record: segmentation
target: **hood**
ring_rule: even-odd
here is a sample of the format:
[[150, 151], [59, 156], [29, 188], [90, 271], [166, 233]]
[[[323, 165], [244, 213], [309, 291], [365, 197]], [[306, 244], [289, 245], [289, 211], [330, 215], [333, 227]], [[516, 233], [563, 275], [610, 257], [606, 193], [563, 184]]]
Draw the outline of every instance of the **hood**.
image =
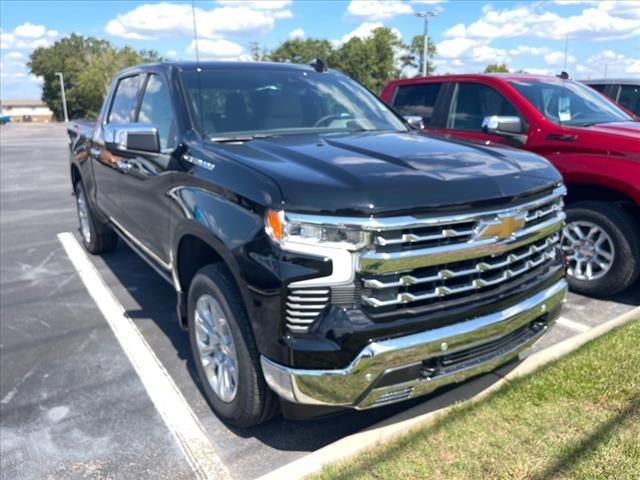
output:
[[628, 137], [637, 141], [640, 141], [640, 122], [634, 122], [631, 121], [627, 122], [618, 122], [595, 124], [585, 128], [590, 132], [616, 135], [619, 136]]
[[416, 132], [363, 132], [354, 134], [314, 135], [294, 135], [255, 140], [239, 144], [210, 144], [211, 151], [247, 165], [273, 179], [281, 189], [285, 209], [293, 211], [349, 215], [419, 211], [436, 208], [459, 206], [526, 194], [534, 190], [545, 188], [562, 180], [559, 174], [543, 157], [520, 150], [476, 145], [461, 141], [448, 141]]

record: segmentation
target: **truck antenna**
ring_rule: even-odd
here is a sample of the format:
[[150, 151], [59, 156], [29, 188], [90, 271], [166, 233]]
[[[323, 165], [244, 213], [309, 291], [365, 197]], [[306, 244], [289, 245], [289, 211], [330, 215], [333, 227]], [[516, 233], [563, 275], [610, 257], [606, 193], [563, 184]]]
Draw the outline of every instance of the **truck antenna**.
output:
[[198, 65], [198, 69], [199, 67], [199, 59], [198, 38], [197, 30], [196, 17], [195, 4], [195, 0], [192, 0], [192, 16], [193, 24], [194, 42], [196, 58], [196, 62]]
[[[203, 121], [201, 119], [203, 114], [202, 103], [201, 80], [201, 71], [199, 55], [197, 30], [196, 17], [195, 0], [192, 0], [192, 16], [193, 22], [194, 42], [196, 58], [196, 67], [198, 87], [198, 121], [201, 122]], [[202, 123], [199, 126], [202, 133]]]

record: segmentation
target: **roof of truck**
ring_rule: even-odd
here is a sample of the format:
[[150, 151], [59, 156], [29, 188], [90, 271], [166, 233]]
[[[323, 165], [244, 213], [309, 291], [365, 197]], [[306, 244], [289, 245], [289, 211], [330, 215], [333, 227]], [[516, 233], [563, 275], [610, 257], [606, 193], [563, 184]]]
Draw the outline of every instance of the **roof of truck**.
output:
[[132, 70], [137, 70], [149, 68], [165, 68], [167, 69], [176, 68], [183, 71], [193, 71], [199, 68], [203, 70], [226, 69], [232, 69], [236, 70], [241, 69], [277, 69], [290, 70], [294, 69], [305, 70], [314, 70], [310, 65], [278, 62], [248, 61], [202, 61], [198, 62], [192, 61], [165, 61], [163, 62], [151, 63], [136, 65], [125, 69], [120, 73]]

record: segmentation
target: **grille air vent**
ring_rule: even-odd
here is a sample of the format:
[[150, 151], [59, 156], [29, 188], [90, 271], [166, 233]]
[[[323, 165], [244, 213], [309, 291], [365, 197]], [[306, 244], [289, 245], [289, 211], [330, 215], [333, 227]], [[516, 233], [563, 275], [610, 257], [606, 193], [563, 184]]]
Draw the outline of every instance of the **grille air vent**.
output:
[[286, 303], [286, 323], [289, 330], [296, 333], [306, 333], [319, 314], [328, 304], [331, 296], [330, 289], [325, 287], [313, 287], [308, 288], [289, 288]]

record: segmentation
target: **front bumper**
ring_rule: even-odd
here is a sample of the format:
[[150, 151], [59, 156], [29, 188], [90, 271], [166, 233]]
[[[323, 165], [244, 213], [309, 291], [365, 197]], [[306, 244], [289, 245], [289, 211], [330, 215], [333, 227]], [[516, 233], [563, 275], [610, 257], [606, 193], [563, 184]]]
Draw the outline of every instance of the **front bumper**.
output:
[[343, 369], [319, 370], [290, 368], [276, 363], [263, 356], [261, 362], [264, 375], [269, 386], [282, 398], [293, 403], [313, 405], [339, 406], [364, 409], [396, 402], [428, 393], [443, 385], [459, 382], [478, 374], [490, 371], [509, 360], [537, 341], [559, 316], [561, 304], [567, 292], [567, 282], [563, 279], [537, 293], [503, 310], [458, 323], [401, 337], [372, 342], [361, 351], [349, 366]]

